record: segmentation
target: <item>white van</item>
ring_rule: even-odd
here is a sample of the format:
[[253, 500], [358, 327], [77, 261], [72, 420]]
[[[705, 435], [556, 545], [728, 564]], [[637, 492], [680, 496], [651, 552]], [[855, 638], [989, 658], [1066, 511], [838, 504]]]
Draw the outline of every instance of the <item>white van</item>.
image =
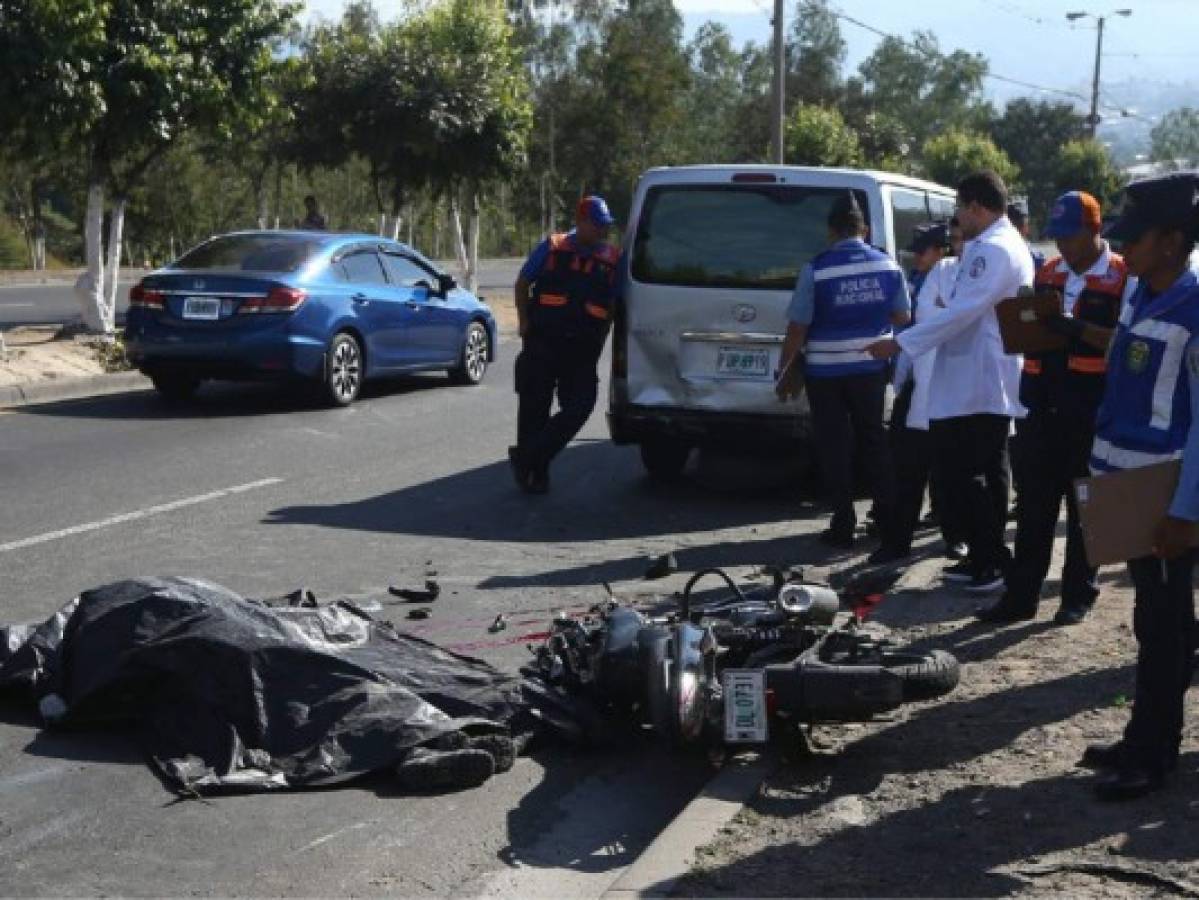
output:
[[639, 444], [643, 461], [651, 476], [669, 478], [680, 473], [693, 447], [716, 444], [752, 449], [804, 440], [811, 428], [805, 398], [784, 405], [774, 395], [773, 383], [786, 328], [786, 310], [800, 268], [827, 245], [827, 214], [833, 199], [852, 189], [869, 221], [869, 241], [895, 257], [906, 270], [911, 260], [905, 250], [918, 223], [949, 219], [953, 213], [955, 191], [938, 184], [883, 172], [843, 169], [755, 165], [652, 168], [639, 181], [625, 236], [628, 260], [624, 275], [624, 299], [615, 313], [608, 422], [615, 444]]

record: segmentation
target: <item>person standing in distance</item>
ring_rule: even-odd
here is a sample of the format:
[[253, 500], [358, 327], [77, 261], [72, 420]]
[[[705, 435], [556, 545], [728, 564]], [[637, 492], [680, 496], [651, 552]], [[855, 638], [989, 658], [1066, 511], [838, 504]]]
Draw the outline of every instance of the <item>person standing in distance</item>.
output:
[[[618, 251], [606, 241], [614, 220], [601, 196], [586, 196], [577, 203], [575, 228], [567, 233], [554, 234], [542, 241], [525, 261], [515, 285], [515, 303], [523, 346], [515, 364], [515, 387], [518, 397], [517, 445], [509, 448], [509, 458], [516, 484], [527, 493], [542, 494], [549, 490], [549, 464], [583, 427], [596, 405], [598, 386], [597, 365], [609, 331], [614, 307], [620, 292]], [[560, 411], [550, 416], [556, 392]]]
[[895, 356], [901, 349], [916, 358], [936, 349], [929, 401], [930, 430], [945, 480], [945, 496], [955, 507], [955, 521], [961, 523], [969, 549], [967, 559], [945, 570], [946, 580], [962, 582], [971, 593], [987, 593], [1001, 588], [1007, 557], [1004, 536], [1008, 497], [1007, 441], [1012, 418], [1026, 413], [1018, 398], [1021, 357], [1005, 355], [994, 309], [1000, 301], [1033, 284], [1033, 263], [1026, 244], [1006, 217], [1007, 189], [999, 175], [991, 170], [968, 175], [957, 187], [957, 217], [967, 242], [946, 309], [892, 338], [876, 341], [867, 351], [881, 361]]
[[1105, 355], [1124, 302], [1136, 287], [1136, 278], [1129, 279], [1124, 261], [1101, 237], [1102, 223], [1100, 203], [1088, 193], [1076, 191], [1061, 195], [1053, 205], [1045, 234], [1055, 239], [1060, 255], [1041, 268], [1034, 283], [1038, 294], [1054, 293], [1062, 299], [1062, 313], [1046, 320], [1046, 326], [1069, 342], [1062, 350], [1025, 355], [1019, 398], [1029, 414], [1017, 423], [1017, 433], [1012, 445], [1013, 465], [1019, 496], [1014, 556], [1002, 599], [976, 613], [982, 621], [1000, 624], [1034, 618], [1051, 560], [1055, 533], [1063, 498], [1067, 508], [1067, 541], [1061, 584], [1061, 603], [1053, 621], [1060, 625], [1076, 624], [1086, 616], [1098, 595], [1097, 570], [1087, 563], [1072, 481], [1087, 476], [1096, 415], [1103, 392], [1107, 364]]
[[304, 197], [303, 201], [305, 206], [306, 214], [305, 218], [297, 224], [298, 229], [323, 231], [327, 229], [327, 220], [319, 208], [317, 198], [311, 194]]
[[1121, 741], [1088, 747], [1080, 764], [1109, 771], [1095, 786], [1100, 799], [1111, 801], [1134, 799], [1162, 787], [1168, 773], [1177, 767], [1184, 719], [1184, 699], [1194, 671], [1197, 634], [1193, 580], [1196, 531], [1199, 520], [1199, 279], [1189, 263], [1199, 229], [1199, 173], [1182, 173], [1134, 183], [1126, 189], [1124, 210], [1105, 235], [1120, 243], [1129, 272], [1139, 278], [1136, 292], [1124, 307], [1109, 351], [1107, 379], [1097, 418], [1090, 468], [1098, 473], [1139, 467], [1181, 458], [1181, 475], [1173, 498], [1156, 531], [1152, 555], [1127, 562], [1135, 593], [1133, 627], [1138, 644], [1134, 704]]
[[[832, 511], [830, 526], [820, 537], [824, 543], [844, 549], [853, 546], [856, 518], [853, 502], [853, 468], [855, 439], [870, 487], [882, 544], [870, 557], [872, 562], [890, 562], [907, 554], [897, 545], [893, 471], [884, 425], [884, 402], [888, 366], [865, 352], [868, 346], [910, 320], [910, 300], [901, 268], [887, 254], [865, 243], [866, 220], [852, 191], [835, 198], [826, 217], [830, 246], [801, 269], [788, 312], [789, 323], [781, 356], [783, 372], [800, 362], [795, 358], [807, 349], [803, 364], [821, 475]], [[776, 390], [781, 400], [791, 399], [791, 382], [779, 378]]]
[[1007, 207], [1007, 213], [1009, 220], [1019, 233], [1027, 245], [1034, 264], [1034, 271], [1038, 271], [1045, 265], [1046, 257], [1041, 252], [1032, 247], [1029, 237], [1030, 233], [1027, 206], [1023, 201], [1009, 203]]

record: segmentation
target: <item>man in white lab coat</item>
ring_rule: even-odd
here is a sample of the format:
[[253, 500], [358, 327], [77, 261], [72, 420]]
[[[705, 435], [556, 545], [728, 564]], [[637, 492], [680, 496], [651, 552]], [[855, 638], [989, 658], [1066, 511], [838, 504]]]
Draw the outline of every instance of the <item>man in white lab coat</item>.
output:
[[945, 474], [946, 495], [966, 533], [969, 552], [967, 559], [945, 570], [945, 579], [962, 583], [971, 593], [988, 593], [1003, 587], [1003, 570], [1009, 558], [1004, 542], [1009, 486], [1007, 443], [1013, 417], [1022, 417], [1026, 411], [1019, 401], [1021, 358], [1004, 353], [994, 306], [1033, 283], [1033, 264], [1024, 240], [1005, 215], [1009, 194], [1000, 176], [985, 170], [965, 177], [958, 186], [958, 216], [966, 242], [948, 307], [892, 339], [877, 341], [867, 351], [884, 360], [903, 350], [915, 359], [936, 349], [928, 408], [935, 451]]

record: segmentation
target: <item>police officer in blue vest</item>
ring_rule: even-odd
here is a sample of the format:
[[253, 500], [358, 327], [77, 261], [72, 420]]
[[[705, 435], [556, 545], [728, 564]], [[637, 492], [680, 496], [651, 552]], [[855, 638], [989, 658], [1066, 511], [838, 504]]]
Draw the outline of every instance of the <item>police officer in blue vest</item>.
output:
[[1134, 706], [1121, 741], [1088, 747], [1081, 764], [1107, 771], [1095, 788], [1103, 800], [1130, 800], [1161, 787], [1168, 773], [1177, 766], [1183, 726], [1184, 697], [1193, 675], [1197, 638], [1193, 584], [1199, 501], [1199, 280], [1189, 263], [1199, 228], [1199, 173], [1182, 173], [1134, 183], [1126, 189], [1124, 211], [1105, 233], [1110, 240], [1119, 241], [1129, 272], [1139, 278], [1138, 288], [1123, 310], [1110, 348], [1105, 392], [1097, 416], [1090, 468], [1097, 472], [1134, 468], [1182, 458], [1181, 477], [1173, 498], [1156, 531], [1153, 555], [1127, 562], [1136, 593], [1133, 620], [1138, 649]]
[[[820, 537], [824, 543], [844, 549], [853, 546], [856, 518], [853, 501], [854, 444], [861, 455], [860, 464], [868, 478], [882, 544], [871, 556], [872, 562], [889, 562], [907, 555], [897, 546], [893, 473], [884, 424], [884, 401], [888, 364], [870, 357], [865, 348], [910, 321], [911, 306], [903, 272], [892, 258], [866, 243], [866, 219], [852, 190], [834, 199], [827, 218], [830, 245], [801, 270], [788, 312], [789, 322], [781, 358], [784, 372], [798, 353], [806, 354], [803, 363], [818, 460], [832, 516], [829, 528]], [[780, 379], [777, 390], [781, 399], [789, 399], [793, 389], [788, 379]]]
[[[605, 240], [614, 221], [604, 200], [596, 195], [582, 198], [576, 207], [576, 227], [568, 233], [553, 234], [541, 242], [524, 263], [515, 286], [515, 300], [523, 348], [515, 363], [515, 385], [519, 401], [516, 445], [508, 449], [514, 479], [522, 490], [535, 494], [549, 491], [549, 463], [579, 432], [595, 408], [598, 386], [597, 365], [608, 333], [619, 290], [619, 252]], [[556, 392], [560, 411], [550, 416]]]

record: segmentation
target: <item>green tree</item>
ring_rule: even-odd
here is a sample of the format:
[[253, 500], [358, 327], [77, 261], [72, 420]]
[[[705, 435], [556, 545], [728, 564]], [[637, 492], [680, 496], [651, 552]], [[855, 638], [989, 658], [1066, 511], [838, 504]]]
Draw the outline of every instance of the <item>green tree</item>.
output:
[[842, 36], [837, 18], [826, 0], [797, 0], [791, 30], [786, 48], [786, 98], [789, 104], [799, 103], [829, 105], [839, 101], [843, 86], [842, 68], [847, 54], [847, 45]]
[[821, 166], [858, 166], [861, 161], [861, 151], [855, 134], [835, 109], [804, 105], [798, 105], [785, 122], [784, 141], [785, 160], [788, 164]]
[[1191, 168], [1199, 166], [1199, 109], [1188, 107], [1182, 107], [1165, 115], [1150, 133], [1152, 160], [1164, 163], [1171, 168]]
[[851, 106], [867, 106], [871, 111], [882, 112], [903, 123], [909, 129], [916, 146], [949, 128], [967, 126], [975, 123], [982, 100], [982, 84], [989, 65], [983, 55], [957, 51], [947, 55], [941, 52], [936, 38], [931, 32], [919, 31], [909, 40], [891, 36], [884, 38], [859, 68], [859, 77], [850, 80], [848, 101]]
[[735, 120], [742, 97], [741, 59], [728, 28], [721, 24], [708, 22], [700, 26], [687, 48], [691, 74], [683, 119], [682, 161], [717, 163], [734, 161], [736, 157], [737, 139]]
[[1080, 190], [1092, 193], [1105, 209], [1114, 202], [1123, 185], [1123, 176], [1113, 164], [1105, 148], [1095, 140], [1083, 139], [1069, 142], [1056, 154], [1052, 186], [1053, 197], [1069, 191]]
[[995, 143], [1020, 168], [1022, 185], [1028, 197], [1030, 214], [1041, 221], [1058, 192], [1056, 188], [1060, 151], [1065, 146], [1086, 136], [1085, 118], [1068, 103], [1039, 101], [1022, 98], [1011, 101], [1005, 106], [1003, 114], [993, 121], [989, 131]]
[[[26, 154], [80, 152], [88, 186], [85, 239], [88, 274], [80, 286], [84, 322], [108, 334], [114, 330], [115, 295], [126, 197], [152, 163], [190, 127], [228, 136], [235, 110], [254, 107], [261, 99], [262, 76], [271, 63], [271, 44], [295, 13], [294, 7], [269, 0], [209, 0], [201, 5], [188, 0], [110, 0], [101, 4], [79, 0], [0, 0], [0, 95], [9, 98], [0, 107], [0, 132], [24, 136]], [[114, 193], [106, 263], [103, 258], [101, 232], [106, 187]]]
[[990, 138], [984, 135], [953, 129], [926, 141], [922, 149], [923, 168], [927, 178], [953, 188], [966, 175], [979, 170], [988, 169], [997, 172], [1009, 187], [1015, 183], [1019, 173], [1018, 168], [1003, 151], [998, 148]]

